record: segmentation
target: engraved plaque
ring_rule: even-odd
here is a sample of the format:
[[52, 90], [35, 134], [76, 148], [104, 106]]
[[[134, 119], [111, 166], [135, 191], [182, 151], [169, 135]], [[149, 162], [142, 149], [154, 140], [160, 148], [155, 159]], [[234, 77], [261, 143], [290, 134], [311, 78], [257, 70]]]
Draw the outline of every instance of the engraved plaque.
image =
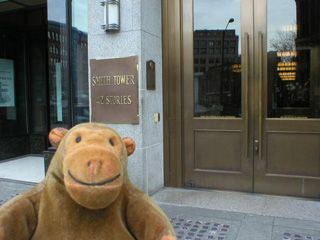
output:
[[92, 118], [92, 122], [109, 123], [126, 123], [139, 124], [139, 108], [138, 85], [138, 56], [133, 57], [121, 58], [116, 59], [90, 60], [91, 74], [90, 84], [91, 86], [91, 98]]
[[155, 90], [156, 88], [156, 84], [155, 80], [156, 82], [155, 69], [155, 62], [154, 62], [151, 60], [146, 62], [147, 66], [147, 90]]

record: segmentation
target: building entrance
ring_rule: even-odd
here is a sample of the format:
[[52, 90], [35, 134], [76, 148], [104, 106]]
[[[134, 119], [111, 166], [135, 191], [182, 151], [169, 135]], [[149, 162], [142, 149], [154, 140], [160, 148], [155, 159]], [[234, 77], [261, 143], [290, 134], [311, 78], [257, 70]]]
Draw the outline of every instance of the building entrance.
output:
[[42, 154], [49, 147], [47, 138], [49, 130], [56, 127], [70, 128], [76, 124], [89, 121], [88, 86], [88, 62], [87, 33], [88, 29], [87, 18], [87, 1], [69, 0], [21, 0], [17, 1], [4, 0], [0, 2], [0, 85], [1, 89], [0, 102], [0, 160], [3, 160], [29, 154]]
[[[182, 166], [181, 170], [182, 186], [308, 197], [319, 198], [320, 189], [320, 117], [319, 113], [320, 103], [319, 56], [320, 42], [318, 25], [320, 4], [316, 1], [282, 0], [266, 0], [218, 1], [184, 0], [175, 6], [181, 10], [181, 33], [180, 50], [175, 53], [180, 55], [181, 77], [181, 155]], [[177, 59], [173, 55], [168, 61]]]
[[46, 25], [47, 14], [46, 1], [39, 1], [35, 4], [28, 2], [28, 4], [20, 3], [13, 3], [9, 1], [2, 1], [0, 4], [0, 77], [1, 90], [0, 97], [0, 117], [1, 121], [0, 132], [0, 149], [1, 147], [0, 160], [30, 154], [40, 154], [47, 149], [48, 117], [47, 98], [47, 30]]

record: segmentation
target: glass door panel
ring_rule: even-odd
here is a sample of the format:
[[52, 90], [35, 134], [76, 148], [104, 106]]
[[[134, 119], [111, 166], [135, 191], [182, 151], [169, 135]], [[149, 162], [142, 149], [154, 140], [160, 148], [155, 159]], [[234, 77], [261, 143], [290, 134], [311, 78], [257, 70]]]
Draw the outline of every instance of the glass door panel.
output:
[[72, 36], [71, 36], [73, 45], [72, 46], [72, 66], [73, 76], [72, 80], [73, 102], [73, 125], [89, 121], [89, 109], [88, 76], [88, 30], [87, 1], [81, 0], [73, 0], [72, 3]]
[[194, 50], [193, 48], [194, 57], [194, 117], [208, 117], [212, 116], [217, 117], [221, 116], [237, 118], [241, 118], [241, 29], [240, 6], [240, 1], [236, 1], [228, 0], [223, 2], [217, 1], [212, 1], [194, 0]]
[[319, 17], [319, 14], [312, 14], [313, 8], [319, 8], [319, 4], [315, 1], [307, 1], [310, 3], [301, 5], [300, 1], [288, 0], [269, 0], [268, 3], [267, 52], [268, 60], [268, 118], [284, 118], [288, 119], [293, 118], [305, 119], [310, 118], [319, 118], [319, 81], [319, 58], [319, 40], [315, 38], [319, 33], [318, 26], [313, 26]]
[[68, 24], [68, 0], [48, 0], [48, 28], [49, 70], [50, 108], [50, 128], [59, 127], [69, 128], [71, 125], [71, 117], [72, 113], [69, 105], [70, 101], [70, 79], [69, 46], [70, 31]]

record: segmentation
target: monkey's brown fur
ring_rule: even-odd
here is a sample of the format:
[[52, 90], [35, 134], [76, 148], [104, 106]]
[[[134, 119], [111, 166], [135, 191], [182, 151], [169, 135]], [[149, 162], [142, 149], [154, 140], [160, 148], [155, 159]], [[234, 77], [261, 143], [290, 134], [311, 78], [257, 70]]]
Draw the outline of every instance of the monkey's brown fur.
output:
[[127, 171], [127, 156], [133, 153], [135, 149], [135, 142], [130, 138], [120, 138], [116, 131], [102, 124], [87, 123], [76, 126], [69, 131], [65, 129], [55, 129], [50, 132], [49, 138], [53, 145], [58, 146], [44, 181], [25, 193], [14, 198], [0, 208], [0, 240], [55, 240], [59, 239], [68, 240], [128, 240], [132, 239], [145, 240], [176, 240], [173, 229], [167, 217], [155, 203], [145, 194], [133, 186], [129, 179]]

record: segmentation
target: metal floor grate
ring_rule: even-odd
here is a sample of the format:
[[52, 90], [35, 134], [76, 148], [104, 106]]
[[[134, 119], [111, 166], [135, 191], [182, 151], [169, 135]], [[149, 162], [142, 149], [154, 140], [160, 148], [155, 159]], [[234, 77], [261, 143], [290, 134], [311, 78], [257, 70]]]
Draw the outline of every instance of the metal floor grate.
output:
[[320, 236], [314, 237], [316, 236], [307, 236], [302, 234], [292, 233], [287, 232], [283, 234], [283, 240], [320, 240]]
[[171, 218], [170, 220], [176, 232], [177, 236], [178, 239], [185, 240], [224, 240], [229, 232], [230, 226], [229, 224], [218, 223], [212, 222], [206, 222], [190, 220], [187, 220], [179, 218]]

